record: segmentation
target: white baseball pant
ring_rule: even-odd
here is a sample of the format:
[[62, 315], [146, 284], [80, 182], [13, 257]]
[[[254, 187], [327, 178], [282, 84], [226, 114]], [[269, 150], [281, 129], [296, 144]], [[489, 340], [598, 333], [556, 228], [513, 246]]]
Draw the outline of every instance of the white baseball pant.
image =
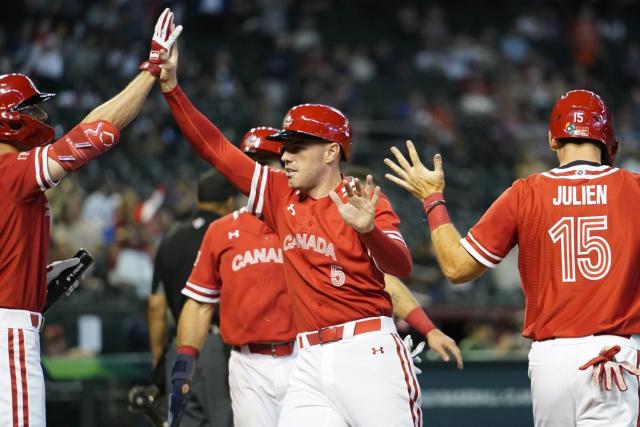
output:
[[28, 311], [8, 309], [0, 309], [0, 426], [15, 427], [42, 427], [46, 426], [45, 411], [45, 393], [43, 373], [40, 362], [40, 350], [39, 331], [42, 325], [43, 319], [39, 313], [32, 313]]
[[302, 343], [296, 363], [290, 377], [289, 386], [282, 406], [279, 427], [399, 427], [422, 427], [421, 395], [412, 360], [408, 354], [391, 318], [381, 316], [381, 330], [354, 335], [355, 324], [363, 320], [345, 323], [341, 340], [323, 344], [309, 345], [305, 333], [299, 334], [297, 341]]
[[616, 360], [620, 362], [626, 360], [634, 366], [638, 366], [638, 351], [631, 340], [623, 337], [610, 335], [600, 335], [577, 338], [562, 338], [533, 342], [529, 355], [529, 375], [531, 382], [534, 422], [536, 427], [637, 427], [638, 417], [638, 378], [625, 371], [624, 374], [628, 389], [623, 392], [616, 387], [609, 391], [604, 390], [602, 386], [593, 386], [592, 381], [592, 367], [582, 371], [578, 367], [597, 356], [604, 346], [620, 345], [621, 350], [616, 356]]
[[282, 403], [287, 389], [290, 373], [294, 365], [297, 353], [297, 348], [291, 355], [276, 357], [268, 355], [250, 353], [244, 345], [241, 351], [232, 350], [229, 361], [229, 386], [235, 427], [273, 427], [277, 426]]

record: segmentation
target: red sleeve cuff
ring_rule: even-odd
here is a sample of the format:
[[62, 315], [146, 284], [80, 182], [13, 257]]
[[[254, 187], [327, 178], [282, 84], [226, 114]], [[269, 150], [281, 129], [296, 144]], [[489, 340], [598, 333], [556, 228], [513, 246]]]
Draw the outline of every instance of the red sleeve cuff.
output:
[[431, 330], [435, 329], [435, 326], [424, 310], [420, 307], [416, 307], [406, 316], [404, 320], [412, 327], [418, 331], [422, 336], [426, 336]]
[[199, 351], [196, 347], [189, 345], [182, 345], [177, 347], [177, 354], [182, 354], [189, 355], [193, 357], [198, 358], [199, 356]]

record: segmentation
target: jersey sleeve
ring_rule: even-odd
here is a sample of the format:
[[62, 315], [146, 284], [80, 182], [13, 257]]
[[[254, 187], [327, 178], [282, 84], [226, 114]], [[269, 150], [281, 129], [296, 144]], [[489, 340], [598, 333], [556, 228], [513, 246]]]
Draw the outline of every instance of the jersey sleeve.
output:
[[400, 220], [396, 213], [394, 212], [390, 202], [384, 194], [381, 194], [376, 209], [376, 214], [374, 220], [374, 224], [384, 233], [390, 238], [398, 242], [405, 247], [407, 247], [406, 243], [399, 229], [400, 224]]
[[28, 151], [4, 154], [0, 156], [0, 169], [2, 172], [2, 178], [0, 183], [5, 189], [10, 194], [18, 201], [26, 201], [43, 192], [50, 188], [57, 186], [58, 182], [54, 181], [50, 175], [48, 164], [48, 153], [52, 146], [48, 145], [44, 147], [37, 147]]
[[516, 181], [513, 186], [502, 193], [481, 218], [460, 241], [469, 254], [486, 267], [495, 268], [517, 243], [517, 207], [518, 191], [521, 181]]
[[192, 104], [178, 85], [173, 90], [163, 94], [179, 127], [185, 137], [202, 158], [215, 168], [239, 190], [246, 195], [250, 192], [254, 171], [255, 162], [227, 140], [220, 130], [199, 111]]
[[190, 276], [181, 293], [186, 296], [198, 302], [214, 304], [219, 302], [221, 285], [221, 282], [218, 269], [218, 262], [215, 250], [215, 245], [216, 239], [215, 235], [214, 222], [209, 227], [202, 242], [199, 250]]
[[412, 266], [412, 257], [403, 237], [399, 230], [400, 220], [393, 210], [389, 201], [382, 193], [376, 207], [376, 211], [374, 219], [374, 231], [360, 236], [360, 239], [367, 248], [370, 255], [378, 269], [387, 274], [400, 277], [404, 277], [410, 274]]
[[246, 208], [248, 212], [262, 220], [273, 230], [277, 232], [276, 213], [280, 211], [279, 207], [283, 205], [290, 191], [287, 178], [284, 173], [256, 163], [252, 177], [250, 190]]

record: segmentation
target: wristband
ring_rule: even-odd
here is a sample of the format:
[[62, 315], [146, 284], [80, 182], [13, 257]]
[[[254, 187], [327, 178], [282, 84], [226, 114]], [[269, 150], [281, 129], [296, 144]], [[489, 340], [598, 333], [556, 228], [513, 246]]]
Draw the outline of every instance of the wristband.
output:
[[422, 336], [426, 336], [431, 330], [435, 329], [435, 326], [424, 310], [418, 306], [411, 311], [404, 319], [409, 325], [419, 332]]
[[436, 192], [426, 197], [423, 201], [423, 206], [429, 223], [430, 231], [432, 232], [441, 225], [451, 222], [445, 205], [446, 203], [442, 192]]
[[177, 354], [182, 354], [189, 355], [197, 359], [199, 356], [199, 351], [196, 347], [189, 345], [182, 345], [177, 347]]
[[140, 64], [139, 69], [139, 70], [148, 72], [153, 76], [156, 78], [159, 78], [161, 73], [161, 68], [160, 64], [151, 62], [152, 61], [148, 60]]

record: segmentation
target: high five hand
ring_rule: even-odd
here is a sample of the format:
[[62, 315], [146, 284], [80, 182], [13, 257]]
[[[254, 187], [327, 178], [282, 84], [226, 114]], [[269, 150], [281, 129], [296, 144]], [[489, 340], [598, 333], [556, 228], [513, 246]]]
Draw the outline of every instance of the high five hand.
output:
[[169, 52], [182, 31], [183, 27], [181, 25], [176, 27], [173, 21], [174, 13], [167, 7], [159, 17], [156, 24], [152, 38], [150, 49], [149, 59], [145, 61], [141, 64], [140, 69], [147, 71], [157, 78], [160, 74], [160, 66], [164, 61], [162, 52]]
[[423, 165], [412, 142], [407, 140], [407, 148], [412, 164], [405, 158], [398, 148], [392, 146], [391, 151], [396, 158], [398, 164], [387, 158], [384, 159], [384, 163], [395, 172], [397, 176], [387, 173], [385, 177], [408, 191], [421, 201], [432, 193], [443, 191], [445, 186], [444, 175], [442, 167], [442, 159], [439, 153], [434, 156], [434, 171], [430, 170]]
[[345, 179], [343, 183], [344, 188], [348, 197], [348, 201], [344, 203], [335, 191], [331, 191], [329, 196], [336, 205], [340, 214], [346, 223], [353, 228], [359, 233], [369, 233], [374, 227], [375, 207], [379, 199], [380, 193], [380, 186], [374, 186], [372, 176], [368, 174], [364, 188], [357, 177], [353, 182], [353, 188], [352, 183]]

